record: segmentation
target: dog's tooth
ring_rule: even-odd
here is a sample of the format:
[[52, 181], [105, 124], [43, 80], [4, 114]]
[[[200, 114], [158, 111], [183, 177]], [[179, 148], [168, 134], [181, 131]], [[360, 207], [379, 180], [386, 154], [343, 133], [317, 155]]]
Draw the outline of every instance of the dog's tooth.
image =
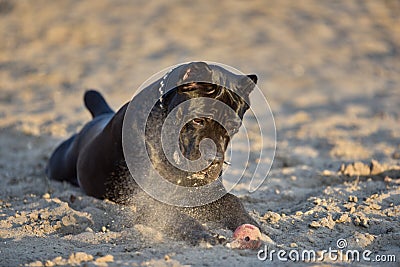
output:
[[178, 164], [180, 164], [180, 159], [178, 151], [175, 151], [173, 155], [173, 157], [174, 161]]

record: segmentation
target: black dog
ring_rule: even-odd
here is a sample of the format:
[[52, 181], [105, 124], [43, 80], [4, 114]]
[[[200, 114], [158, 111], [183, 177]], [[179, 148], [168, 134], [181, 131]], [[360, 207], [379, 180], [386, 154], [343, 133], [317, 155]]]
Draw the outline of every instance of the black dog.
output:
[[[124, 118], [129, 102], [116, 113], [109, 107], [102, 96], [97, 91], [86, 91], [84, 98], [85, 104], [94, 119], [86, 124], [81, 131], [62, 143], [51, 156], [46, 172], [51, 179], [67, 181], [82, 188], [86, 194], [99, 198], [106, 198], [118, 203], [137, 206], [137, 222], [144, 223], [178, 239], [188, 240], [196, 245], [201, 239], [214, 243], [218, 241], [201, 223], [213, 222], [232, 230], [243, 224], [258, 225], [245, 210], [238, 198], [229, 193], [214, 202], [196, 207], [179, 207], [165, 204], [150, 197], [137, 185], [127, 167], [122, 146], [122, 131]], [[216, 146], [216, 154], [205, 169], [195, 172], [182, 171], [168, 161], [161, 147], [161, 128], [167, 116], [174, 108], [178, 109], [177, 114], [182, 114], [187, 111], [179, 110], [180, 106], [185, 100], [203, 97], [220, 101], [229, 106], [242, 119], [248, 107], [249, 95], [257, 81], [256, 75], [236, 75], [220, 67], [200, 62], [194, 62], [174, 68], [164, 79], [167, 85], [176, 85], [164, 95], [160, 95], [147, 120], [146, 129], [146, 145], [150, 159], [157, 171], [166, 179], [180, 186], [191, 187], [209, 184], [219, 178], [223, 168], [225, 151], [232, 135], [237, 132], [241, 125], [240, 121], [231, 119], [225, 114], [218, 114], [225, 127], [211, 117], [205, 116], [192, 119], [181, 129], [179, 137], [179, 147], [183, 155], [190, 160], [198, 159], [201, 153], [199, 147], [200, 141], [208, 137]], [[153, 94], [160, 94], [160, 84], [163, 85], [164, 80], [160, 79], [144, 90]], [[200, 101], [193, 107], [204, 111], [213, 108]], [[215, 81], [216, 83], [195, 81]]]

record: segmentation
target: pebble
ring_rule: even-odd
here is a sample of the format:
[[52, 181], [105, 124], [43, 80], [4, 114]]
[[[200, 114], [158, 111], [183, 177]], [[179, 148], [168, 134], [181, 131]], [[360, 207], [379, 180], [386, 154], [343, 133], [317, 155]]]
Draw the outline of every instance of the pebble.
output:
[[72, 264], [80, 264], [81, 262], [85, 262], [93, 260], [93, 256], [84, 252], [75, 252], [77, 253], [72, 253], [69, 257], [68, 262]]
[[376, 210], [380, 210], [381, 208], [381, 206], [375, 203], [373, 203], [369, 205], [370, 208]]
[[341, 215], [340, 218], [335, 221], [337, 223], [343, 223], [348, 221], [349, 219], [349, 215], [346, 213], [345, 213]]
[[55, 258], [51, 261], [53, 262], [57, 265], [66, 265], [67, 263], [67, 261], [60, 256], [59, 256]]
[[357, 196], [349, 196], [348, 200], [351, 202], [356, 202], [354, 203], [358, 202], [358, 200]]
[[53, 261], [47, 260], [44, 265], [44, 266], [49, 267], [55, 266], [56, 265]]
[[320, 198], [316, 198], [314, 201], [315, 206], [316, 205], [320, 205], [322, 201]]
[[327, 176], [333, 175], [331, 174], [333, 173], [329, 170], [323, 170], [322, 175]]
[[392, 158], [395, 159], [400, 159], [400, 152], [395, 152], [392, 154]]
[[114, 260], [114, 259], [113, 255], [108, 254], [104, 256], [96, 259], [95, 262], [98, 263], [113, 262]]
[[362, 226], [367, 228], [369, 227], [368, 222], [368, 218], [364, 217], [366, 216], [360, 215], [362, 216], [357, 216], [354, 220], [354, 224], [358, 226]]
[[320, 223], [321, 225], [330, 229], [333, 229], [335, 225], [335, 221], [333, 221], [333, 219], [331, 215], [327, 215], [329, 216], [322, 218]]
[[362, 176], [369, 175], [370, 173], [370, 166], [358, 161], [348, 165], [342, 164], [340, 168], [340, 172], [344, 175], [351, 176]]
[[372, 160], [370, 166], [370, 174], [372, 175], [376, 175], [381, 173], [384, 172], [385, 169], [384, 168], [378, 161], [374, 160]]
[[312, 215], [314, 213], [314, 209], [313, 211], [312, 209], [307, 211], [303, 214], [308, 215]]
[[26, 266], [36, 267], [39, 267], [44, 266], [42, 262], [40, 261], [36, 261], [34, 262], [30, 263]]
[[270, 211], [268, 211], [268, 212], [264, 214], [263, 219], [270, 223], [276, 223], [281, 219], [281, 215], [280, 215], [277, 213]]

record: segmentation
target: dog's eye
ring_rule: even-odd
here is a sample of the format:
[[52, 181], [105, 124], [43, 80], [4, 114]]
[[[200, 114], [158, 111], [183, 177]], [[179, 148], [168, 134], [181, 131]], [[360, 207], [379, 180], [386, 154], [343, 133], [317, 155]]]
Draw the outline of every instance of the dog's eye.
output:
[[207, 86], [204, 91], [206, 95], [207, 94], [213, 94], [216, 90], [216, 86], [210, 85], [211, 86]]
[[195, 126], [200, 127], [204, 126], [204, 119], [202, 118], [196, 118], [192, 120], [192, 124]]
[[239, 128], [232, 128], [229, 132], [230, 135], [232, 135], [236, 134], [239, 130]]
[[233, 121], [228, 121], [225, 125], [226, 128], [230, 134], [235, 134], [239, 131], [240, 125], [241, 127], [240, 123]]

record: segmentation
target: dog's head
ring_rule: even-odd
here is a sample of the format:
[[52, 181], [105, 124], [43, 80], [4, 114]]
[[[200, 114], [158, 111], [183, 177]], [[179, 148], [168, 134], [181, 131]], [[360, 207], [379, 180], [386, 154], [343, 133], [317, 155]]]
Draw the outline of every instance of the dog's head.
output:
[[[202, 157], [209, 162], [207, 167], [199, 171], [183, 171], [167, 163], [166, 159], [161, 161], [157, 160], [156, 168], [165, 178], [174, 183], [183, 186], [200, 186], [210, 183], [218, 178], [222, 172], [226, 150], [232, 136], [239, 130], [244, 115], [249, 106], [249, 95], [254, 88], [257, 79], [257, 75], [237, 75], [230, 72], [221, 67], [200, 62], [193, 62], [182, 67], [178, 70], [178, 86], [168, 92], [162, 100], [165, 114], [174, 111], [174, 120], [182, 125], [179, 135], [179, 149], [183, 156], [190, 161], [194, 161]], [[206, 139], [210, 139], [214, 145], [210, 145], [210, 142], [200, 143]], [[194, 100], [188, 105], [181, 105], [188, 100]], [[224, 106], [230, 108], [221, 108], [221, 101]], [[193, 114], [202, 114], [194, 117]], [[188, 120], [187, 115], [193, 118]]]

